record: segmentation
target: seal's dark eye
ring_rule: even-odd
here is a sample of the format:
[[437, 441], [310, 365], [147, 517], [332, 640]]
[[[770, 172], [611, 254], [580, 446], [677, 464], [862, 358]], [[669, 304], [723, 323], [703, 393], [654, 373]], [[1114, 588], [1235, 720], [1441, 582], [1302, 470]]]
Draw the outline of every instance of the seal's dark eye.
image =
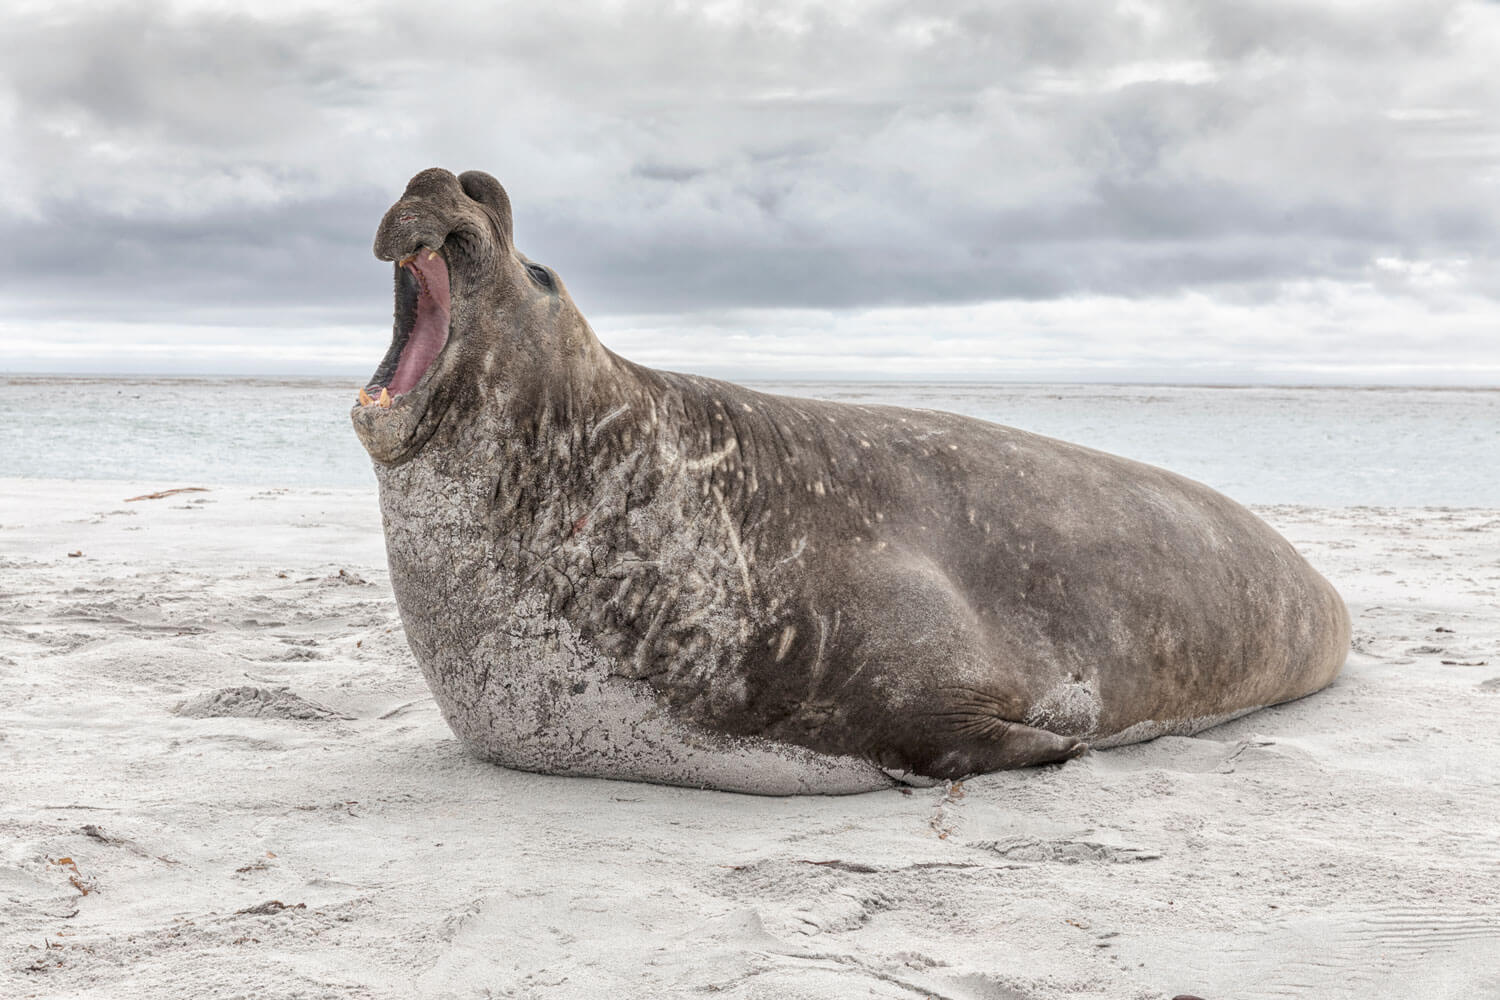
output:
[[549, 290], [555, 288], [555, 283], [551, 272], [546, 268], [540, 265], [532, 263], [528, 263], [527, 268], [531, 277], [538, 283]]

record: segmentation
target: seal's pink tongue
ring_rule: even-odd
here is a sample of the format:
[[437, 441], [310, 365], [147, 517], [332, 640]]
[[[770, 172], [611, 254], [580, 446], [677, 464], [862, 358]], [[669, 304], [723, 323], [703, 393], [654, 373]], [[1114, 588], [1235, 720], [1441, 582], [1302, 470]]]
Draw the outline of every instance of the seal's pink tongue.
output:
[[447, 267], [441, 255], [423, 248], [405, 265], [418, 279], [420, 286], [415, 321], [399, 359], [396, 371], [389, 385], [390, 393], [397, 395], [410, 391], [425, 373], [446, 343], [450, 319], [450, 291]]

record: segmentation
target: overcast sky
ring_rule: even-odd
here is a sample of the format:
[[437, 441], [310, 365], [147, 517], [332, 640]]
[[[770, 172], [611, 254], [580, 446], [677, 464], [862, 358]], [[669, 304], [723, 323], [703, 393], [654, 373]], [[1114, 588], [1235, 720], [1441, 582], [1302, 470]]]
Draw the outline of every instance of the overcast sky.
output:
[[413, 173], [427, 166], [489, 170], [509, 189], [520, 249], [558, 270], [606, 345], [654, 365], [733, 376], [1446, 383], [1500, 383], [1500, 3], [1407, 0], [1140, 2], [1033, 0], [1010, 2], [424, 4], [91, 3], [7, 4], [0, 16], [0, 370], [369, 373], [390, 340], [390, 272], [369, 250], [376, 223]]

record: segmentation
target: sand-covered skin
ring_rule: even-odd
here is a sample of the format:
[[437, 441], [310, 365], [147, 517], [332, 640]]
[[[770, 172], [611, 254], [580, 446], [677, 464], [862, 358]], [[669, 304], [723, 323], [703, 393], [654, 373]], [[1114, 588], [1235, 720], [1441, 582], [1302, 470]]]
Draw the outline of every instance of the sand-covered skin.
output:
[[1479, 997], [1500, 992], [1500, 510], [1262, 509], [1345, 594], [1354, 617], [1356, 654], [1331, 690], [1200, 734], [1090, 754], [1067, 765], [984, 776], [953, 787], [833, 798], [775, 799], [512, 772], [465, 757], [442, 721], [406, 650], [388, 586], [374, 492], [229, 488], [127, 503], [124, 498], [176, 485], [0, 480], [0, 997], [857, 997], [1040, 998]]

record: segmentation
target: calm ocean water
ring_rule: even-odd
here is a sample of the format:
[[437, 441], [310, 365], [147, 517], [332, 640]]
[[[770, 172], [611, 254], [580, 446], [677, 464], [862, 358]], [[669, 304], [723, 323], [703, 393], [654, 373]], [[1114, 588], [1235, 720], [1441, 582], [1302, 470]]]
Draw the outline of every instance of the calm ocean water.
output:
[[[792, 395], [950, 410], [1049, 435], [1174, 469], [1248, 503], [1299, 503], [1336, 506], [1435, 505], [1500, 507], [1500, 389], [1223, 388], [1155, 386], [757, 382], [755, 388]], [[336, 486], [372, 485], [369, 461], [352, 433], [347, 415], [359, 379], [0, 377], [0, 439], [6, 476], [134, 479], [170, 486], [221, 483]]]

